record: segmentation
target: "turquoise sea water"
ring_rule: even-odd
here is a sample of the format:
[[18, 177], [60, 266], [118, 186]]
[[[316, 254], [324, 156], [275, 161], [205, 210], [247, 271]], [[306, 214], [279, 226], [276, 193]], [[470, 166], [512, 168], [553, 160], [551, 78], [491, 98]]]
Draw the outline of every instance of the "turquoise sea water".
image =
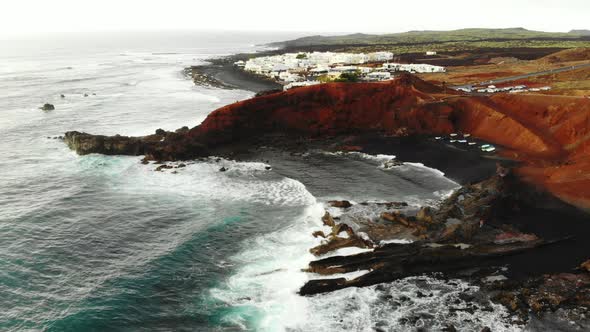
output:
[[[307, 250], [320, 242], [310, 232], [319, 229], [326, 199], [341, 198], [356, 200], [405, 200], [415, 204], [436, 200], [457, 186], [437, 171], [414, 164], [389, 172], [379, 168], [380, 159], [367, 156], [318, 155], [268, 172], [262, 162], [240, 163], [213, 159], [196, 161], [177, 171], [154, 172], [156, 165], [141, 165], [139, 157], [89, 155], [78, 157], [59, 140], [49, 138], [73, 130], [105, 134], [144, 135], [161, 128], [168, 130], [197, 125], [211, 111], [226, 104], [252, 96], [252, 92], [196, 87], [181, 74], [182, 69], [212, 56], [255, 50], [254, 44], [293, 37], [223, 33], [149, 34], [66, 37], [4, 42], [0, 55], [0, 284], [0, 331], [229, 331], [244, 330], [285, 331], [386, 330], [399, 330], [401, 318], [419, 310], [445, 316], [445, 301], [419, 300], [393, 308], [390, 299], [415, 291], [416, 287], [431, 289], [443, 298], [454, 302], [460, 291], [471, 292], [470, 286], [453, 287], [429, 278], [407, 280], [378, 288], [350, 289], [312, 298], [299, 297], [295, 292], [310, 276], [301, 271], [313, 257]], [[502, 312], [472, 314], [475, 326], [501, 324]], [[37, 108], [46, 102], [55, 103], [56, 110], [46, 113]], [[302, 178], [292, 179], [284, 174], [300, 174]], [[228, 172], [217, 171], [223, 165]]]

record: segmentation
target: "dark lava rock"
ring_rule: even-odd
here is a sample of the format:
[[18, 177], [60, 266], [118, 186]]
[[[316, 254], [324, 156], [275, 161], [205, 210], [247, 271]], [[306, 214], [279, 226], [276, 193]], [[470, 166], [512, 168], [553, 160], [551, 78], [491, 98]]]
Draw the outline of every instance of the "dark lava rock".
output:
[[174, 167], [170, 165], [162, 165], [158, 166], [155, 170], [156, 171], [163, 171], [165, 169], [171, 169]]
[[61, 98], [65, 98], [65, 95], [63, 94], [60, 95]]
[[166, 134], [166, 131], [160, 128], [161, 129], [157, 129], [155, 132], [156, 135], [163, 136]]
[[82, 96], [86, 97], [90, 96], [86, 93]]
[[525, 319], [530, 311], [538, 315], [548, 312], [554, 312], [560, 308], [567, 307], [586, 307], [590, 306], [590, 274], [586, 272], [582, 273], [569, 273], [547, 274], [540, 277], [533, 277], [522, 281], [491, 286], [490, 290], [499, 289], [497, 293], [493, 298], [494, 301], [502, 304], [510, 310], [518, 314]]
[[55, 109], [55, 106], [54, 105], [49, 103], [45, 103], [42, 107], [40, 107], [41, 110], [46, 111], [50, 111]]
[[283, 90], [279, 89], [273, 89], [269, 90], [261, 91], [255, 94], [255, 97], [257, 97], [269, 95], [271, 94], [283, 92]]
[[175, 131], [176, 133], [181, 134], [185, 134], [189, 132], [189, 128], [186, 126], [184, 126], [180, 128]]
[[[500, 257], [512, 255], [562, 241], [563, 239], [544, 240], [533, 234], [520, 233], [515, 227], [508, 225], [501, 227], [482, 227], [495, 214], [505, 210], [505, 206], [515, 206], [526, 200], [532, 200], [535, 196], [530, 196], [521, 182], [511, 175], [502, 177], [497, 175], [476, 184], [466, 185], [441, 203], [438, 209], [422, 208], [416, 217], [403, 215], [400, 211], [383, 211], [378, 221], [364, 225], [362, 232], [372, 240], [375, 234], [389, 234], [389, 229], [395, 230], [391, 234], [408, 232], [419, 240], [409, 244], [390, 243], [378, 246], [371, 251], [349, 256], [335, 256], [310, 262], [306, 271], [326, 275], [366, 270], [372, 271], [351, 280], [332, 279], [310, 280], [300, 290], [300, 295], [310, 295], [332, 291], [348, 287], [363, 287], [426, 273], [439, 272], [449, 276], [463, 277], [472, 276]], [[352, 231], [346, 239], [336, 236], [342, 231], [349, 232], [327, 212], [322, 218], [323, 224], [331, 227], [333, 231], [328, 242], [310, 250], [316, 255], [347, 246], [372, 248], [369, 244], [359, 240]], [[563, 303], [560, 298], [554, 296], [547, 299], [530, 297], [528, 306], [537, 311], [541, 308], [555, 308], [545, 303]], [[522, 304], [510, 291], [497, 300], [512, 310], [516, 310]], [[543, 289], [547, 295], [550, 289], [560, 289], [561, 295], [576, 288], [559, 288], [557, 283], [547, 282]], [[566, 283], [571, 279], [563, 277], [559, 281]]]
[[457, 329], [453, 326], [455, 325], [450, 324], [448, 325], [441, 330], [444, 332], [457, 332]]
[[319, 237], [326, 238], [326, 236], [323, 231], [316, 231], [312, 233], [312, 236], [316, 238]]
[[221, 167], [219, 170], [220, 172], [224, 172], [228, 170], [224, 167]]
[[391, 159], [383, 164], [383, 167], [387, 169], [395, 167], [404, 165], [404, 163], [400, 161], [395, 159]]
[[343, 201], [330, 201], [327, 203], [331, 205], [330, 206], [338, 208], [348, 208], [352, 206], [352, 205], [349, 201], [345, 200], [341, 200]]
[[182, 163], [178, 165], [177, 168], [182, 168], [186, 167], [186, 164]]
[[107, 155], [145, 155], [145, 160], [164, 161], [170, 161], [187, 160], [210, 155], [208, 149], [196, 139], [186, 135], [182, 135], [170, 132], [166, 133], [166, 140], [162, 142], [162, 137], [158, 135], [151, 135], [140, 137], [131, 137], [118, 135], [112, 136], [94, 135], [86, 133], [72, 131], [65, 134], [65, 141], [68, 146], [79, 154], [84, 155], [92, 153], [99, 153]]
[[272, 170], [272, 167], [271, 166], [267, 166], [266, 165], [265, 170]]

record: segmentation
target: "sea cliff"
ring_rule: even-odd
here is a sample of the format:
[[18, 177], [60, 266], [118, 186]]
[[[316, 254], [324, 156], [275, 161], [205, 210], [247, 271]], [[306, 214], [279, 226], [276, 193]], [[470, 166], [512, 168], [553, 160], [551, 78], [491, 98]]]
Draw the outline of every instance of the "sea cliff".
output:
[[319, 140], [327, 138], [372, 135], [392, 136], [439, 135], [462, 132], [503, 147], [498, 156], [520, 162], [514, 172], [527, 182], [549, 192], [564, 201], [584, 209], [590, 209], [590, 179], [587, 175], [590, 168], [590, 98], [539, 95], [508, 95], [480, 96], [462, 95], [452, 90], [425, 82], [407, 73], [392, 81], [377, 83], [334, 83], [300, 88], [266, 95], [230, 104], [214, 111], [199, 125], [187, 131], [167, 132], [161, 131], [154, 135], [136, 138], [117, 136], [107, 138], [83, 133], [66, 132], [65, 141], [71, 148], [82, 154], [91, 153], [146, 155], [146, 160], [185, 160], [207, 155], [231, 152], [236, 147], [251, 144], [287, 144], [301, 138]]

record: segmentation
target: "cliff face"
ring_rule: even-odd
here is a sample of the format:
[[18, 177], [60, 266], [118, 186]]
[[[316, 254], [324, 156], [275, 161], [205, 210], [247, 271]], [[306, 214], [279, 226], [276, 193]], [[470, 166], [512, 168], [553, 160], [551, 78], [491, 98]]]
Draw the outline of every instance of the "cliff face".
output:
[[467, 96], [458, 94], [430, 84], [410, 75], [404, 75], [394, 81], [379, 83], [362, 83], [358, 84], [336, 83], [301, 88], [251, 99], [226, 106], [211, 113], [203, 123], [189, 131], [190, 138], [209, 144], [222, 144], [248, 137], [276, 132], [318, 137], [333, 135], [373, 132], [380, 132], [386, 135], [445, 134], [456, 132], [470, 133], [474, 136], [505, 147], [504, 156], [522, 161], [522, 166], [516, 171], [523, 179], [546, 189], [565, 201], [583, 208], [590, 208], [590, 126], [590, 100], [586, 98], [539, 95], [522, 95], [500, 94], [492, 96]]
[[393, 83], [387, 83], [329, 84], [306, 87], [247, 100], [226, 106], [211, 113], [201, 125], [192, 129], [189, 134], [209, 143], [224, 143], [241, 137], [274, 132], [290, 133], [309, 136], [320, 136], [380, 131], [386, 134], [400, 134], [409, 129], [412, 133], [451, 132], [453, 126], [449, 119], [451, 108], [436, 102], [441, 97], [446, 96], [441, 88], [424, 82], [412, 76], [406, 76]]

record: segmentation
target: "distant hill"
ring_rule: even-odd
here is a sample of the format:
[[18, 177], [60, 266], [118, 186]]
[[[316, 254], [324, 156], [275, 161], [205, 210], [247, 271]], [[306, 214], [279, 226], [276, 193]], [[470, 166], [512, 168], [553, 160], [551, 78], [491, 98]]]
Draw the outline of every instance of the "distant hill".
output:
[[439, 42], [468, 42], [490, 40], [554, 39], [573, 40], [586, 36], [590, 36], [590, 31], [586, 30], [573, 30], [567, 33], [562, 33], [535, 31], [519, 28], [493, 29], [473, 28], [447, 31], [433, 31], [429, 30], [419, 31], [410, 31], [401, 33], [385, 34], [355, 34], [336, 36], [324, 36], [318, 35], [305, 37], [293, 40], [274, 43], [269, 45], [279, 47], [297, 47], [331, 45], [359, 45], [396, 44], [413, 44]]
[[590, 30], [585, 30], [581, 29], [579, 30], [572, 30], [568, 33], [572, 34], [576, 34], [586, 36], [590, 36]]

